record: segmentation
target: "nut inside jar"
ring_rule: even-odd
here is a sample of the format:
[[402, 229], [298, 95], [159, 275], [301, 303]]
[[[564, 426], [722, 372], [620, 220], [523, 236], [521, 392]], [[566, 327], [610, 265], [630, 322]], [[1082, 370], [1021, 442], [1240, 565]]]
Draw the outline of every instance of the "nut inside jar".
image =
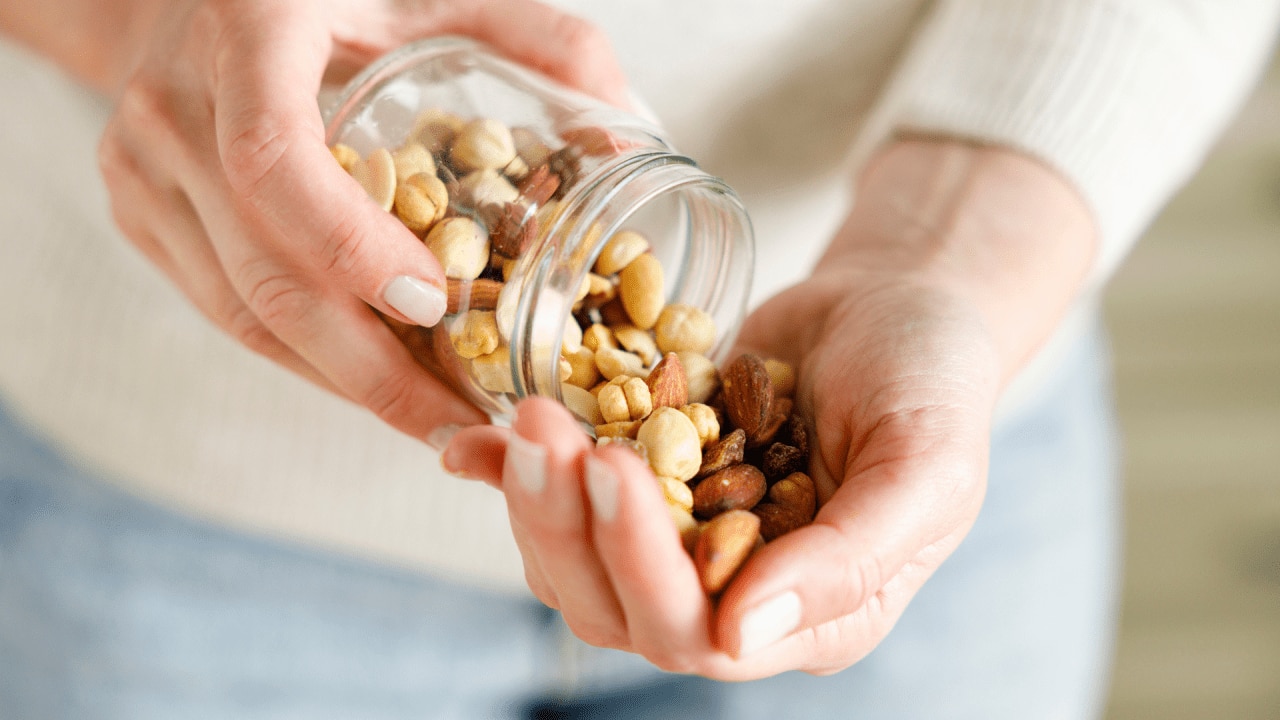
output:
[[[533, 325], [534, 360], [555, 368], [561, 401], [595, 434], [598, 444], [624, 444], [644, 456], [663, 488], [673, 520], [695, 558], [714, 558], [715, 569], [700, 568], [708, 593], [718, 592], [750, 553], [740, 552], [813, 520], [813, 485], [806, 475], [809, 446], [795, 447], [804, 424], [790, 412], [794, 373], [786, 363], [745, 356], [730, 364], [722, 378], [708, 354], [720, 339], [713, 316], [693, 304], [667, 301], [671, 279], [644, 229], [623, 224], [606, 237], [597, 223], [586, 227], [579, 247], [595, 259], [561, 301], [569, 308], [564, 326]], [[520, 269], [543, 234], [578, 220], [565, 217], [564, 189], [579, 179], [584, 157], [618, 152], [603, 129], [547, 137], [525, 127], [510, 128], [494, 118], [464, 118], [435, 107], [421, 113], [400, 146], [376, 148], [364, 156], [348, 145], [334, 144], [333, 157], [384, 207], [427, 244], [444, 269], [448, 284], [448, 315], [444, 322], [452, 358], [479, 389], [514, 400], [519, 394], [512, 361], [525, 272]], [[759, 522], [710, 525], [723, 513], [752, 512]], [[715, 544], [731, 542], [737, 548], [728, 554]], [[741, 528], [750, 528], [750, 539], [732, 536]], [[734, 567], [725, 567], [725, 557], [738, 558]]]

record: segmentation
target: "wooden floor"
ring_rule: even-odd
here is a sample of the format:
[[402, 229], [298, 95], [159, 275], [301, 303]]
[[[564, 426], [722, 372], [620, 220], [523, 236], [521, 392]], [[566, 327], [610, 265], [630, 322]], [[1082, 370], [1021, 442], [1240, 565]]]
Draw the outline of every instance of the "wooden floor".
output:
[[1159, 219], [1114, 280], [1107, 306], [1116, 357], [1118, 401], [1127, 444], [1127, 550], [1122, 622], [1108, 720], [1280, 720], [1280, 66], [1279, 62], [1197, 177]]

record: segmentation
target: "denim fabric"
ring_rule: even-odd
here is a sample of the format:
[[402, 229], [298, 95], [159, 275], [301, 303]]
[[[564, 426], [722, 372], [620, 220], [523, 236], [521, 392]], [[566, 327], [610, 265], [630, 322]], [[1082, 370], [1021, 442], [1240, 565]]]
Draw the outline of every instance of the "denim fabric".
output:
[[735, 720], [821, 718], [1024, 718], [1078, 720], [1099, 715], [1109, 667], [1117, 588], [1118, 500], [1105, 354], [1094, 336], [1076, 348], [1038, 400], [1000, 424], [995, 433], [987, 504], [968, 538], [917, 597], [892, 633], [870, 657], [847, 671], [824, 679], [793, 673], [754, 683], [730, 684], [663, 675], [631, 655], [588, 648], [569, 637], [556, 614], [529, 600], [492, 595], [443, 581], [239, 533], [197, 521], [118, 492], [66, 459], [0, 408], [0, 720], [324, 718], [731, 718]]

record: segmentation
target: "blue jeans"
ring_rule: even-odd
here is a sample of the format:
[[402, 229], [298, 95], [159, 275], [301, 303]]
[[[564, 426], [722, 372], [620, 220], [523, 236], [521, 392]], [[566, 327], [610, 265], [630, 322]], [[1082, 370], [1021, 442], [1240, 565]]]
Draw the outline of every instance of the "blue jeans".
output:
[[1023, 718], [1077, 720], [1100, 715], [1106, 688], [1117, 594], [1118, 502], [1106, 358], [1097, 336], [1077, 346], [1039, 399], [995, 430], [987, 502], [969, 537], [919, 594], [888, 638], [862, 663], [825, 679], [794, 673], [752, 683], [730, 684], [662, 674], [632, 655], [588, 648], [568, 635], [557, 615], [531, 600], [493, 595], [423, 576], [238, 533], [185, 517], [114, 490], [85, 469], [74, 466], [0, 407], [0, 720], [304, 718], [730, 718], [734, 720], [820, 718]]

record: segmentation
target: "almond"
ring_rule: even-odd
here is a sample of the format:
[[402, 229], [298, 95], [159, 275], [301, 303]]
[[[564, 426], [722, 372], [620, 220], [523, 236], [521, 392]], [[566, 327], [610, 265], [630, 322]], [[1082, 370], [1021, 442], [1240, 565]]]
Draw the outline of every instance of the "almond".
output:
[[767, 484], [763, 473], [755, 467], [747, 464], [737, 464], [719, 471], [699, 482], [693, 491], [693, 512], [699, 517], [708, 519], [731, 510], [748, 510], [756, 505], [766, 494]]
[[538, 224], [535, 216], [529, 212], [529, 208], [516, 202], [483, 204], [477, 211], [479, 217], [489, 231], [489, 237], [492, 249], [504, 257], [510, 259], [517, 258], [526, 251], [536, 235]]
[[687, 404], [688, 400], [687, 383], [682, 364], [674, 353], [668, 353], [651, 371], [647, 380], [652, 397], [653, 407], [681, 407]]
[[[774, 419], [773, 409], [774, 396], [772, 384], [762, 359], [752, 354], [743, 354], [730, 363], [723, 373], [721, 397], [725, 411], [732, 425], [743, 430], [746, 434], [748, 445], [758, 445]], [[776, 434], [777, 427], [786, 419], [784, 415], [773, 429]]]
[[467, 281], [450, 278], [447, 281], [447, 312], [452, 315], [462, 310], [493, 310], [497, 308], [498, 302], [504, 283], [495, 280], [481, 279]]
[[534, 205], [541, 206], [552, 198], [560, 186], [560, 178], [551, 172], [546, 163], [535, 168], [522, 180], [517, 185], [517, 189], [524, 198]]
[[760, 518], [748, 511], [736, 510], [719, 515], [700, 529], [694, 551], [694, 564], [704, 589], [710, 594], [717, 594], [725, 587], [750, 555], [756, 544], [761, 524]]

